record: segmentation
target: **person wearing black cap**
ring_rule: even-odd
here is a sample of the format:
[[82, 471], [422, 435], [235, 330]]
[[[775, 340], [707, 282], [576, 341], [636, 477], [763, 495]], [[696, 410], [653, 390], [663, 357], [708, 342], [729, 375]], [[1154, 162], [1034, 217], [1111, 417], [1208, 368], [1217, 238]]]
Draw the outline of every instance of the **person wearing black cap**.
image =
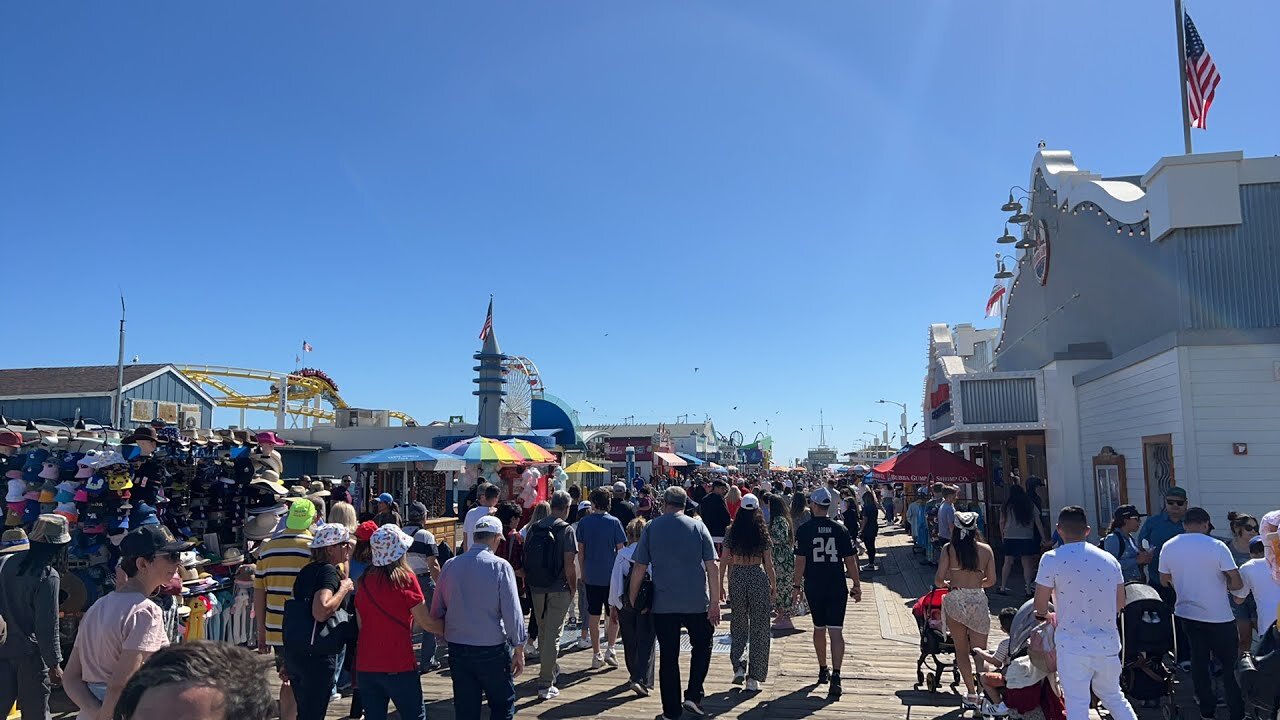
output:
[[1144, 566], [1150, 563], [1152, 556], [1150, 552], [1138, 546], [1133, 536], [1138, 531], [1142, 515], [1132, 503], [1118, 506], [1114, 511], [1109, 533], [1103, 540], [1101, 546], [1104, 551], [1116, 558], [1120, 564], [1125, 582], [1135, 581], [1145, 582]]
[[[401, 530], [414, 541], [406, 553], [406, 560], [411, 570], [417, 578], [427, 604], [432, 602], [437, 578], [440, 572], [437, 544], [434, 534], [423, 527], [428, 512], [424, 503], [414, 502], [407, 506], [407, 521]], [[434, 635], [415, 627], [415, 641], [420, 642], [419, 673], [426, 673], [440, 668], [440, 662], [436, 659], [437, 641]], [[417, 638], [421, 632], [421, 639]]]
[[[798, 602], [802, 588], [809, 603], [814, 627], [813, 638], [819, 664], [818, 684], [830, 684], [828, 693], [831, 698], [838, 698], [842, 691], [840, 675], [845, 649], [842, 629], [849, 596], [859, 603], [862, 596], [857, 558], [849, 531], [828, 517], [833, 499], [828, 488], [819, 487], [808, 497], [812, 518], [796, 529], [795, 564], [793, 583], [793, 603]], [[828, 638], [831, 646], [831, 667], [826, 664]], [[853, 583], [846, 594], [845, 576]]]
[[81, 621], [64, 679], [64, 686], [68, 695], [86, 715], [107, 718], [113, 718], [115, 707], [128, 680], [154, 652], [168, 645], [168, 636], [160, 607], [149, 599], [156, 590], [170, 581], [178, 567], [181, 553], [194, 547], [194, 543], [177, 540], [164, 525], [146, 525], [133, 530], [122, 538], [120, 568], [128, 580], [92, 605]]
[[1240, 590], [1243, 585], [1240, 573], [1228, 547], [1221, 541], [1208, 535], [1211, 529], [1210, 515], [1203, 507], [1188, 508], [1182, 521], [1185, 532], [1165, 542], [1159, 555], [1158, 571], [1162, 584], [1174, 588], [1177, 598], [1174, 610], [1178, 623], [1183, 626], [1190, 645], [1191, 674], [1202, 718], [1214, 718], [1217, 700], [1210, 670], [1210, 655], [1214, 656], [1226, 670], [1221, 677], [1231, 720], [1241, 720], [1245, 714], [1241, 692], [1233, 669], [1238, 656], [1238, 646], [1234, 618], [1226, 592]]

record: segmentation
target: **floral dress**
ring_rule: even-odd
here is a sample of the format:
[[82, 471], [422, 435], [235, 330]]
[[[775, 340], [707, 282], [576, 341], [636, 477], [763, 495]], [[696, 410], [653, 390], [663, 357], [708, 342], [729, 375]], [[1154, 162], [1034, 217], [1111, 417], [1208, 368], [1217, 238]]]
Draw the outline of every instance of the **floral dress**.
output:
[[774, 609], [789, 614], [793, 611], [791, 581], [795, 568], [793, 543], [789, 526], [785, 518], [775, 517], [769, 525], [769, 531], [775, 574], [777, 579]]

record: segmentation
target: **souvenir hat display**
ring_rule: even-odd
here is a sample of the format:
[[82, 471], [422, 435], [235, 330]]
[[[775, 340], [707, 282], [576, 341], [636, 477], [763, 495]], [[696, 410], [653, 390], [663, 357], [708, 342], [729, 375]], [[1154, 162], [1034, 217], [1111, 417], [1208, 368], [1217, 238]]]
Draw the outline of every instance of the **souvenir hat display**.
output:
[[[0, 557], [29, 549], [33, 543], [65, 544], [68, 548], [63, 576], [63, 612], [75, 617], [113, 587], [116, 566], [122, 557], [178, 553], [178, 574], [159, 594], [173, 598], [171, 635], [187, 636], [198, 618], [205, 636], [245, 643], [251, 634], [252, 587], [235, 585], [237, 574], [252, 579], [253, 565], [248, 550], [290, 525], [308, 528], [316, 510], [304, 496], [317, 493], [309, 484], [290, 505], [283, 502], [291, 483], [281, 481], [284, 463], [278, 448], [288, 444], [274, 432], [254, 433], [242, 430], [179, 429], [158, 420], [125, 431], [88, 427], [78, 421], [74, 428], [45, 429], [30, 421], [16, 425], [0, 417], [0, 472], [4, 473], [5, 509]], [[215, 618], [235, 606], [234, 623], [228, 613], [225, 634]], [[179, 612], [188, 620], [182, 628], [176, 623]]]

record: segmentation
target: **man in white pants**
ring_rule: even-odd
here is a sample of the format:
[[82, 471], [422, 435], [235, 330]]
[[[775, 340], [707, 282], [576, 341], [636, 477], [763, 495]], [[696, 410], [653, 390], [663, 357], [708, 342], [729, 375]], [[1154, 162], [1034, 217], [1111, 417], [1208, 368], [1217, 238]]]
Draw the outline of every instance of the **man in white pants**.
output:
[[1085, 512], [1080, 506], [1067, 506], [1059, 513], [1057, 529], [1064, 544], [1040, 558], [1034, 608], [1037, 619], [1046, 619], [1051, 598], [1057, 615], [1055, 638], [1059, 681], [1063, 691], [1067, 720], [1088, 720], [1091, 689], [1116, 720], [1136, 720], [1135, 712], [1121, 691], [1119, 680], [1122, 665], [1119, 655], [1121, 648], [1116, 618], [1125, 603], [1124, 583], [1120, 565], [1114, 557], [1085, 540], [1090, 530]]

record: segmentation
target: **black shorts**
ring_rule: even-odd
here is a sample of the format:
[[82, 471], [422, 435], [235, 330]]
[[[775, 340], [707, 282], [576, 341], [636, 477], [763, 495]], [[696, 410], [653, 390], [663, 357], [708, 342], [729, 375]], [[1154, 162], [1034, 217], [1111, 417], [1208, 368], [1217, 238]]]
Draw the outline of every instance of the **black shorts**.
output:
[[812, 621], [814, 629], [829, 628], [842, 628], [847, 608], [848, 594], [843, 577], [839, 582], [831, 581], [813, 583], [806, 581], [804, 586], [805, 594], [812, 616]]
[[609, 586], [593, 585], [588, 585], [585, 585], [585, 598], [587, 613], [590, 616], [601, 616], [607, 604], [609, 590]]

